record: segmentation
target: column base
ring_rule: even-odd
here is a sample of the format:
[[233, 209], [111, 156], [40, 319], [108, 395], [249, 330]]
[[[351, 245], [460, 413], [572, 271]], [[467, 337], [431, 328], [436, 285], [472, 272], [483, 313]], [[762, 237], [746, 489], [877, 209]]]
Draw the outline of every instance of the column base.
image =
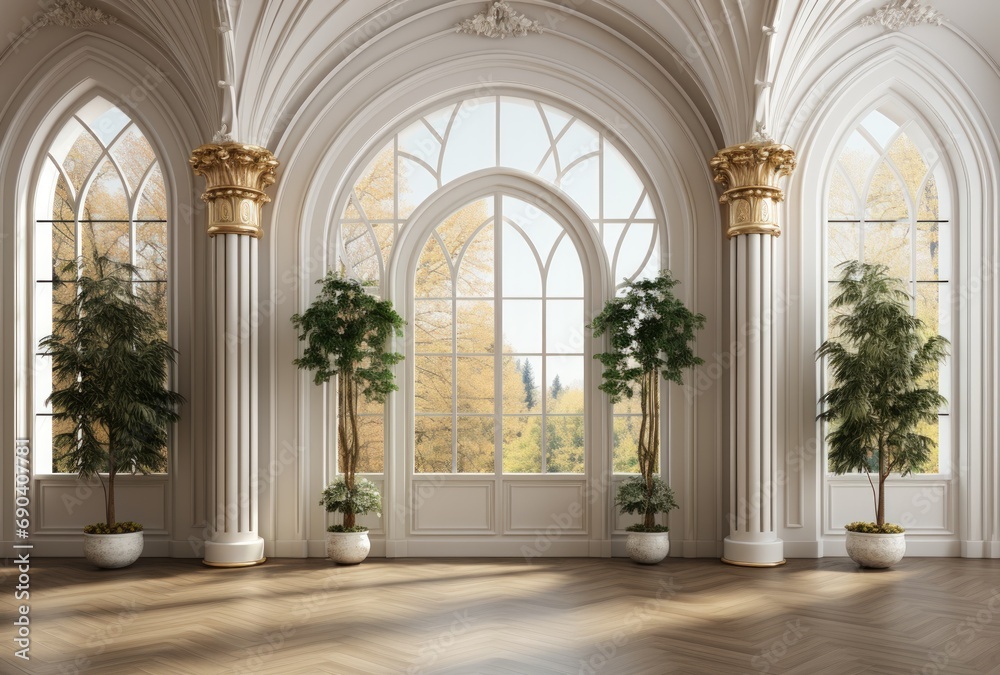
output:
[[724, 541], [724, 551], [722, 559], [724, 563], [740, 566], [755, 567], [773, 567], [783, 565], [786, 561], [783, 556], [783, 541], [779, 539], [770, 541], [759, 542], [747, 541], [737, 541], [727, 537]]
[[258, 537], [253, 540], [242, 542], [205, 542], [205, 555], [202, 564], [215, 567], [247, 567], [261, 564], [267, 560], [264, 554], [264, 542], [262, 538]]

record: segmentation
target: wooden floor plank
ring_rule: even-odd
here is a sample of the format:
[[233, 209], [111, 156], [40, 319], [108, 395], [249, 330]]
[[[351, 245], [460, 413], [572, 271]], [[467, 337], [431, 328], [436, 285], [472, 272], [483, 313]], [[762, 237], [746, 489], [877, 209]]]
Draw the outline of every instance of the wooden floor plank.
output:
[[[256, 568], [225, 570], [208, 568], [193, 560], [143, 559], [127, 570], [98, 570], [77, 559], [33, 559], [31, 586], [32, 661], [16, 660], [9, 640], [0, 656], [0, 672], [40, 675], [76, 672], [106, 675], [299, 674], [448, 673], [718, 675], [761, 673], [795, 675], [1000, 674], [1000, 561], [908, 558], [892, 571], [860, 570], [845, 558], [816, 560], [794, 560], [776, 569], [745, 569], [710, 560], [670, 559], [657, 566], [639, 566], [622, 559], [570, 559], [525, 561], [517, 559], [371, 559], [359, 566], [341, 568], [321, 559], [276, 559]], [[4, 594], [4, 616], [13, 616], [13, 594]]]

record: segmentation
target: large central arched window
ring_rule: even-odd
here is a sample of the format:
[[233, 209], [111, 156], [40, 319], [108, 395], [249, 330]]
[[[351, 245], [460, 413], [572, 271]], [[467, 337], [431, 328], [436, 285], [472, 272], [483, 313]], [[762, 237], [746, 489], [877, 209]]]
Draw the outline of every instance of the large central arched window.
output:
[[[567, 233], [543, 212], [510, 195], [495, 194], [468, 204], [436, 227], [423, 251], [411, 296], [417, 304], [415, 423], [418, 440], [413, 468], [418, 472], [522, 473], [581, 472], [585, 317], [581, 278], [598, 272], [584, 269]], [[338, 208], [336, 255], [344, 272], [387, 292], [387, 272], [395, 245], [416, 211], [444, 188], [475, 172], [529, 173], [576, 206], [605, 250], [606, 268], [602, 273], [619, 287], [627, 280], [655, 275], [663, 264], [662, 223], [655, 212], [648, 182], [637, 170], [627, 150], [593, 123], [551, 101], [504, 95], [457, 99], [422, 113], [374, 151]], [[385, 430], [381, 405], [363, 410], [363, 472], [383, 472]], [[613, 439], [616, 472], [635, 472], [636, 410], [615, 410]], [[512, 317], [523, 317], [515, 329]]]
[[420, 255], [414, 283], [415, 410], [414, 469], [416, 473], [494, 473], [501, 466], [503, 473], [581, 473], [584, 468], [584, 361], [582, 336], [584, 328], [584, 281], [579, 256], [567, 232], [541, 210], [513, 196], [498, 194], [474, 201], [452, 214], [436, 227]]

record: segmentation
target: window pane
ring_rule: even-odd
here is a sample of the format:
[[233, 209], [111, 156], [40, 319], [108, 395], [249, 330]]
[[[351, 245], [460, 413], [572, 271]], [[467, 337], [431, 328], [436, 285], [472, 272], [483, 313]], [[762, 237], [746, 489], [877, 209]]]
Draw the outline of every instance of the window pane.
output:
[[541, 278], [539, 263], [532, 248], [518, 231], [509, 224], [505, 224], [503, 230], [503, 255], [502, 280], [503, 296], [508, 297], [541, 297], [542, 293]]
[[139, 278], [145, 280], [165, 280], [167, 276], [167, 223], [136, 223], [135, 228], [136, 241], [135, 250], [135, 263], [139, 270]]
[[503, 375], [503, 413], [541, 412], [541, 408], [539, 382], [541, 378], [541, 371], [542, 357], [528, 357], [504, 356], [502, 361]]
[[137, 192], [143, 177], [155, 158], [153, 150], [149, 143], [135, 125], [131, 125], [127, 130], [111, 148], [111, 155], [121, 169], [132, 194]]
[[634, 415], [623, 416], [615, 415], [613, 426], [613, 443], [614, 447], [613, 468], [614, 473], [624, 473], [635, 474], [639, 473], [637, 450], [639, 433], [641, 424], [641, 417]]
[[537, 415], [531, 416], [503, 416], [503, 473], [540, 473], [542, 469], [541, 459], [542, 455], [542, 417]]
[[363, 216], [370, 221], [377, 220], [392, 219], [395, 214], [395, 165], [394, 154], [391, 146], [386, 146], [369, 165], [356, 184], [354, 191]]
[[457, 432], [458, 462], [457, 473], [494, 473], [495, 465], [495, 423], [493, 417], [459, 417]]
[[494, 413], [494, 360], [492, 356], [478, 357], [462, 357], [457, 358], [457, 371], [458, 385], [457, 408], [459, 413]]
[[457, 352], [462, 353], [474, 353], [485, 354], [494, 352], [495, 335], [494, 326], [494, 304], [492, 300], [458, 300], [457, 304], [456, 324], [457, 338]]
[[604, 218], [623, 219], [632, 218], [634, 213], [640, 204], [643, 192], [643, 185], [628, 161], [609, 141], [605, 140], [603, 145], [604, 153]]
[[[458, 297], [492, 297], [494, 292], [494, 269], [495, 265], [494, 232], [493, 224], [489, 224], [480, 229], [474, 240], [465, 248], [459, 267], [457, 293]], [[464, 240], [458, 247], [465, 246]]]
[[828, 194], [828, 220], [850, 220], [857, 219], [856, 198], [843, 174], [839, 170], [834, 172]]
[[82, 219], [129, 221], [130, 215], [128, 207], [129, 203], [123, 183], [117, 171], [109, 160], [105, 159], [99, 166], [87, 190]]
[[447, 300], [425, 300], [417, 299], [414, 304], [415, 314], [413, 319], [415, 348], [417, 352], [427, 352], [450, 353], [452, 349], [452, 302]]
[[452, 290], [450, 260], [445, 254], [441, 245], [435, 237], [431, 236], [426, 243], [418, 263], [415, 279], [415, 297], [438, 298], [452, 297]]
[[452, 358], [447, 356], [416, 356], [414, 360], [415, 376], [415, 412], [420, 413], [449, 413], [453, 410], [452, 389]]
[[948, 280], [950, 276], [950, 228], [947, 224], [929, 223], [917, 223], [916, 260], [917, 265], [916, 276], [917, 280]]
[[917, 147], [906, 133], [901, 133], [891, 145], [888, 155], [888, 159], [891, 163], [902, 176], [903, 182], [907, 189], [908, 194], [915, 204], [920, 199], [920, 188], [928, 171], [928, 167]]
[[542, 300], [503, 300], [503, 335], [504, 351], [515, 353], [542, 353]]
[[500, 162], [502, 166], [518, 169], [534, 174], [538, 168], [544, 154], [548, 151], [550, 144], [543, 121], [535, 102], [525, 99], [501, 97], [501, 133]]
[[450, 473], [452, 468], [452, 417], [435, 417], [417, 416], [414, 421], [415, 433], [414, 443], [415, 461], [414, 472], [419, 473]]
[[582, 473], [584, 469], [584, 416], [548, 416], [547, 421], [546, 443], [547, 447], [547, 473]]
[[905, 281], [910, 281], [911, 256], [910, 237], [911, 228], [907, 223], [867, 223], [865, 226], [864, 261], [868, 263], [879, 263], [887, 266], [891, 275]]
[[546, 390], [548, 411], [560, 413], [583, 413], [583, 400], [584, 356], [546, 356]]
[[[61, 163], [66, 173], [70, 178], [74, 191], [78, 196], [81, 192], [84, 182], [103, 154], [103, 149], [96, 139], [87, 131], [82, 128], [75, 120], [67, 124], [67, 128], [72, 127], [79, 130], [78, 135]], [[61, 159], [57, 153], [56, 157], [57, 161]]]
[[357, 473], [382, 473], [384, 469], [384, 415], [367, 415], [359, 416], [359, 428], [360, 456], [357, 469]]
[[547, 300], [546, 305], [546, 352], [551, 353], [582, 353], [584, 344], [584, 309], [582, 300]]
[[855, 223], [828, 223], [827, 250], [827, 276], [828, 280], [836, 280], [842, 276], [842, 270], [838, 266], [847, 261], [860, 259], [860, 225]]
[[895, 174], [890, 168], [888, 162], [884, 161], [879, 165], [871, 181], [867, 195], [865, 218], [869, 220], [889, 220], [906, 219], [910, 216], [906, 194]]
[[342, 235], [345, 252], [354, 274], [362, 281], [378, 281], [381, 277], [381, 253], [373, 231], [367, 224], [363, 223], [346, 223], [342, 225]]
[[81, 239], [81, 250], [85, 273], [90, 274], [96, 274], [91, 263], [103, 255], [115, 262], [126, 263], [130, 262], [130, 227], [127, 221], [119, 223], [81, 223], [80, 227]]
[[557, 247], [550, 264], [546, 279], [546, 292], [549, 297], [583, 297], [583, 275], [579, 256], [573, 243], [569, 236], [563, 236]]
[[495, 96], [476, 99], [470, 99], [463, 102], [451, 127], [442, 162], [442, 183], [445, 184], [456, 178], [480, 169], [497, 166], [496, 141], [497, 125]]

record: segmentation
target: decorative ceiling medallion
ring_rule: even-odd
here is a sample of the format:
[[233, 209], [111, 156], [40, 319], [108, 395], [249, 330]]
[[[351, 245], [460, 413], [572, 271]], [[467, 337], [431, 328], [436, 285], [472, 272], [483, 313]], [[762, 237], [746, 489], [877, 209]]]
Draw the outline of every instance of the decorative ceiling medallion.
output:
[[487, 9], [481, 13], [456, 25], [455, 32], [503, 39], [508, 36], [521, 37], [526, 36], [529, 32], [543, 33], [543, 29], [538, 21], [532, 20], [517, 12], [504, 0], [499, 0], [487, 3]]
[[922, 5], [919, 0], [893, 0], [875, 11], [870, 15], [862, 18], [860, 25], [865, 26], [881, 25], [888, 30], [895, 31], [923, 24], [941, 25], [945, 20], [944, 16], [936, 10]]
[[74, 28], [83, 28], [96, 25], [111, 25], [119, 23], [117, 17], [109, 15], [99, 9], [85, 6], [77, 0], [61, 0], [41, 15], [38, 21], [39, 26], [55, 25]]

